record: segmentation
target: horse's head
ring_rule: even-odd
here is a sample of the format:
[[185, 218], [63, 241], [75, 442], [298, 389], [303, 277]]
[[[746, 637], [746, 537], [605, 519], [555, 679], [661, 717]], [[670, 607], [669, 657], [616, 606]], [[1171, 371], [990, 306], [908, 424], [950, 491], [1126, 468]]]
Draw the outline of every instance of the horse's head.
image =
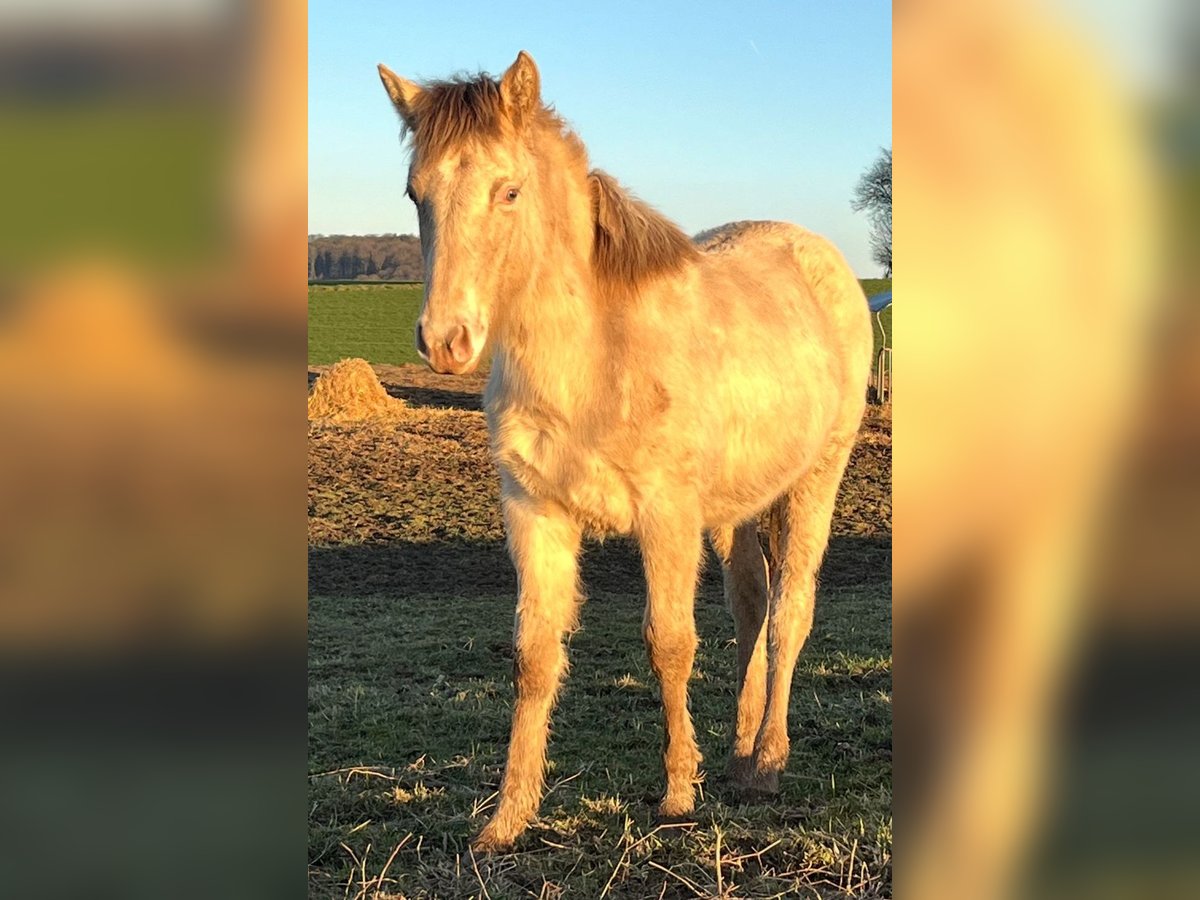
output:
[[417, 85], [380, 66], [380, 76], [413, 141], [407, 195], [417, 206], [426, 280], [424, 302], [416, 332], [417, 349], [435, 372], [456, 374], [470, 372], [477, 366], [498, 311], [528, 284], [542, 238], [542, 217], [536, 214], [537, 174], [530, 135], [538, 117], [546, 114], [540, 99], [539, 75], [532, 58], [523, 51], [498, 82], [488, 77]]

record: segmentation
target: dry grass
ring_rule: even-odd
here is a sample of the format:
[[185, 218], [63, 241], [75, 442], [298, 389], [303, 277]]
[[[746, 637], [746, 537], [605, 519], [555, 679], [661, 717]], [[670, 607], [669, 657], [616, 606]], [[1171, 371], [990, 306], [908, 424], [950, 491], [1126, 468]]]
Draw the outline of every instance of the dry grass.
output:
[[340, 360], [317, 379], [308, 398], [308, 419], [339, 423], [361, 422], [396, 419], [405, 413], [406, 405], [403, 400], [389, 396], [368, 362], [358, 357]]

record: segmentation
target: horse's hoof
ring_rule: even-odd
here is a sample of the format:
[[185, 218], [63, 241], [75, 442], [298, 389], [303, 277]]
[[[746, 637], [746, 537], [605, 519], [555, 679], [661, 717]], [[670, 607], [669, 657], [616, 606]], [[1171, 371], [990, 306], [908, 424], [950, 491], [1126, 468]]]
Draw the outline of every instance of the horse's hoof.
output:
[[660, 810], [656, 814], [654, 818], [655, 825], [687, 829], [693, 828], [699, 824], [693, 813], [679, 814], [665, 814]]
[[732, 787], [741, 792], [748, 790], [751, 784], [754, 771], [753, 760], [751, 756], [732, 756], [726, 766], [725, 779]]
[[745, 793], [751, 797], [760, 798], [770, 798], [779, 794], [779, 781], [780, 773], [775, 770], [759, 770], [751, 773], [750, 777], [743, 789]]
[[498, 854], [512, 852], [515, 842], [515, 836], [507, 838], [498, 835], [485, 828], [471, 842], [470, 846], [472, 851], [477, 854]]
[[663, 800], [658, 806], [656, 812], [656, 820], [658, 824], [675, 825], [694, 822], [694, 800], [673, 800], [669, 798]]

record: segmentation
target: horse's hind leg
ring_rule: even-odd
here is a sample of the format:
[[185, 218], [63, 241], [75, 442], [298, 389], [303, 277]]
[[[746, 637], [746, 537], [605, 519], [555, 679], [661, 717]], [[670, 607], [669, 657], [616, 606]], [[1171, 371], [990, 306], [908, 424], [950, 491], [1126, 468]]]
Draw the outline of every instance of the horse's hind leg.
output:
[[768, 583], [766, 562], [759, 543], [757, 521], [751, 520], [735, 528], [727, 527], [716, 529], [711, 534], [712, 543], [722, 563], [725, 600], [735, 622], [738, 659], [737, 684], [737, 714], [727, 776], [738, 786], [747, 786], [752, 772], [752, 757], [766, 702], [767, 644], [766, 618], [768, 601]]
[[787, 722], [791, 685], [797, 657], [810, 631], [814, 612], [817, 574], [828, 542], [837, 490], [851, 453], [854, 436], [830, 444], [817, 464], [777, 500], [772, 510], [771, 546], [772, 578], [768, 627], [768, 684], [766, 708], [755, 746], [751, 787], [756, 791], [775, 793], [790, 750]]

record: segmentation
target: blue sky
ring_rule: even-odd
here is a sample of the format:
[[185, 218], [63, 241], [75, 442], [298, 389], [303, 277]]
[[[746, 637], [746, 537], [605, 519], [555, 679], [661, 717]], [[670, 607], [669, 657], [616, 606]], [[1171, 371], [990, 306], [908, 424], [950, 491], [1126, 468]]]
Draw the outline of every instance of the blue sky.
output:
[[457, 0], [452, 3], [312, 0], [309, 5], [309, 230], [313, 233], [417, 233], [416, 213], [404, 196], [407, 156], [398, 139], [399, 124], [375, 72], [380, 61], [407, 78], [423, 79], [484, 70], [499, 76], [522, 48], [533, 54], [541, 73], [543, 98], [568, 120], [587, 145], [592, 165], [608, 171], [691, 233], [736, 219], [778, 219], [796, 222], [824, 234], [839, 245], [860, 277], [878, 277], [880, 268], [871, 261], [866, 217], [848, 206], [859, 175], [891, 141], [891, 4], [882, 0], [792, 0], [788, 2], [612, 2], [603, 4]]

